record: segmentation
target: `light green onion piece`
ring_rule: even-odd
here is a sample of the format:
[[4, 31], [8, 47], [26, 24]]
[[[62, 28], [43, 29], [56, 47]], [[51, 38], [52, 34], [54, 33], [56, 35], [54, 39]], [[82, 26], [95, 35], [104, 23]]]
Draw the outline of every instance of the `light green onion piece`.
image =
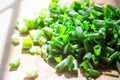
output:
[[53, 29], [48, 27], [44, 27], [43, 30], [44, 31], [46, 35], [51, 36], [53, 32]]
[[30, 37], [27, 37], [23, 38], [23, 44], [22, 49], [30, 49], [32, 46], [32, 39]]
[[41, 36], [39, 39], [39, 43], [41, 46], [47, 42], [47, 39], [45, 37]]
[[10, 68], [17, 68], [20, 64], [20, 58], [16, 58], [12, 60], [9, 64]]
[[12, 37], [12, 42], [15, 44], [19, 44], [19, 36], [15, 34], [13, 34]]
[[38, 55], [42, 54], [41, 53], [41, 48], [37, 50], [36, 53]]
[[31, 48], [30, 49], [29, 51], [31, 55], [35, 55], [37, 52], [35, 49]]
[[27, 33], [28, 31], [27, 25], [26, 27], [24, 23], [25, 22], [20, 22], [18, 26], [18, 29], [20, 33]]
[[32, 66], [30, 68], [29, 66], [26, 70], [25, 74], [25, 78], [29, 79], [33, 79], [34, 80], [38, 75], [38, 69], [36, 67]]

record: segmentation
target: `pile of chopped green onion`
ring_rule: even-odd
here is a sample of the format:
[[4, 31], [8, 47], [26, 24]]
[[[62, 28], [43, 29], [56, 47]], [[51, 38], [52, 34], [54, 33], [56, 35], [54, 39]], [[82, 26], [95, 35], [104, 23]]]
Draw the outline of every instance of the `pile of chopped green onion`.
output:
[[40, 55], [48, 62], [56, 62], [57, 64], [55, 67], [56, 71], [62, 71], [66, 69], [72, 72], [77, 73], [78, 69], [78, 67], [82, 67], [84, 69], [86, 77], [97, 77], [101, 75], [102, 73], [97, 69], [100, 68], [108, 68], [112, 66], [114, 68], [120, 72], [120, 9], [117, 8], [109, 4], [103, 7], [103, 6], [96, 4], [92, 3], [91, 4], [89, 0], [80, 0], [80, 2], [78, 2], [74, 1], [71, 5], [67, 6], [67, 5], [62, 6], [59, 4], [59, 0], [52, 0], [48, 8], [49, 9], [43, 9], [38, 16], [34, 19], [24, 19], [22, 25], [18, 22], [17, 26], [16, 27], [21, 34], [28, 34], [29, 36], [23, 38], [22, 44], [22, 50], [30, 50], [29, 52], [32, 54], [38, 54], [36, 50], [31, 49], [33, 45], [34, 46], [38, 46], [42, 49], [39, 50]]

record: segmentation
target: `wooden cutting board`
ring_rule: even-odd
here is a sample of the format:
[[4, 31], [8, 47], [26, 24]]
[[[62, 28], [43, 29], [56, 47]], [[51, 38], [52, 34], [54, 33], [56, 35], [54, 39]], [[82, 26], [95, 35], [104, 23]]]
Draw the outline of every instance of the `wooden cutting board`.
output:
[[[14, 27], [14, 23], [18, 20], [22, 20], [24, 18], [30, 18], [34, 15], [39, 13], [39, 12], [43, 7], [47, 7], [50, 2], [50, 0], [10, 0], [1, 0], [0, 3], [0, 22], [1, 20], [0, 27], [0, 32], [2, 37], [0, 41], [1, 46], [0, 47], [1, 52], [0, 53], [0, 80], [27, 80], [23, 77], [25, 77], [25, 71], [28, 67], [35, 66], [39, 71], [39, 76], [34, 80], [86, 80], [86, 79], [83, 73], [82, 69], [80, 69], [78, 70], [78, 74], [74, 74], [67, 71], [62, 71], [64, 72], [57, 73], [54, 68], [55, 64], [56, 63], [49, 63], [45, 62], [41, 56], [35, 55], [31, 55], [21, 51], [21, 44], [17, 46], [12, 44], [11, 41], [11, 35], [14, 33], [19, 35], [19, 32], [14, 30], [13, 25]], [[19, 58], [21, 59], [21, 63], [17, 70], [10, 70], [10, 68], [8, 65], [11, 61], [11, 60], [15, 58]], [[120, 0], [92, 0], [90, 1], [95, 2], [104, 5], [109, 3], [116, 6], [120, 7], [119, 2], [120, 4]], [[111, 77], [109, 76], [101, 75], [100, 77], [95, 80], [120, 80], [120, 78]], [[118, 73], [114, 70], [112, 70], [108, 69], [107, 71], [115, 73]], [[68, 0], [66, 2], [70, 2], [73, 0]], [[102, 71], [104, 71], [103, 69]]]

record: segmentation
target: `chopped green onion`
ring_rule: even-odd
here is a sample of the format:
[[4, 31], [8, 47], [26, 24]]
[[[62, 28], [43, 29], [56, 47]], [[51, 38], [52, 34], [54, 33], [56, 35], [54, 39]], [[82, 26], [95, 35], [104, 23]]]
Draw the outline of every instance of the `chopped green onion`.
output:
[[32, 46], [32, 39], [29, 37], [25, 37], [24, 39], [23, 37], [23, 42], [22, 49], [30, 49]]
[[12, 37], [12, 42], [16, 44], [17, 44], [21, 43], [19, 41], [19, 36], [15, 34], [13, 34]]

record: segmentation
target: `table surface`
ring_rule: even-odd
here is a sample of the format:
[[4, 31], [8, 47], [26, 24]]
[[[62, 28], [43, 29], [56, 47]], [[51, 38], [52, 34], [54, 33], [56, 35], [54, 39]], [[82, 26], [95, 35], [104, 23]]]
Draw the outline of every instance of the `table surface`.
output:
[[[25, 18], [31, 18], [38, 14], [42, 9], [43, 8], [48, 6], [50, 2], [50, 0], [0, 0], [0, 37], [1, 35], [0, 42], [0, 80], [27, 80], [25, 79], [24, 78], [24, 72], [28, 67], [32, 66], [36, 66], [39, 70], [39, 76], [34, 80], [86, 80], [86, 79], [82, 73], [81, 75], [81, 71], [79, 68], [78, 73], [78, 75], [72, 74], [66, 71], [65, 72], [57, 73], [56, 72], [54, 69], [54, 63], [46, 63], [41, 56], [37, 56], [35, 55], [33, 56], [28, 54], [24, 54], [20, 49], [21, 45], [17, 46], [11, 44], [11, 37], [13, 33], [20, 34], [14, 30], [14, 26], [15, 22], [19, 20], [23, 20]], [[19, 57], [21, 60], [21, 64], [16, 71], [10, 71], [10, 69], [8, 65], [13, 58], [16, 58], [14, 57]], [[118, 5], [119, 8], [120, 6], [120, 5], [117, 4], [120, 3], [120, 0], [116, 0], [118, 2], [113, 2], [114, 0], [93, 0], [91, 1], [96, 1], [96, 3], [104, 4], [108, 3], [112, 3], [114, 5]], [[120, 79], [107, 76], [102, 75], [96, 80], [120, 80]], [[113, 70], [111, 72], [115, 73], [117, 72]], [[66, 0], [68, 1], [70, 0]]]

